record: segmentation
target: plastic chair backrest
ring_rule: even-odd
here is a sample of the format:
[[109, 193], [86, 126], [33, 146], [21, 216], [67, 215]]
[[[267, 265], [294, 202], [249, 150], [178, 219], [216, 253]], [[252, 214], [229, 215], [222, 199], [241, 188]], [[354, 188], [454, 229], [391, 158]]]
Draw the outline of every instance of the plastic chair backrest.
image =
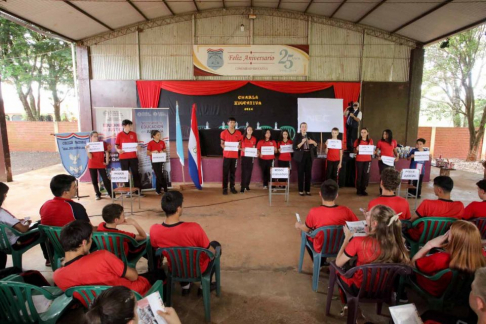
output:
[[53, 247], [56, 253], [61, 256], [64, 256], [64, 251], [60, 242], [60, 236], [62, 229], [62, 227], [49, 226], [45, 225], [39, 225], [39, 230], [43, 232], [49, 240]]
[[481, 234], [481, 237], [484, 241], [486, 238], [486, 217], [482, 217], [484, 218], [476, 218], [469, 220], [473, 223], [474, 223], [479, 230]]
[[9, 226], [4, 224], [0, 224], [0, 251], [10, 254], [12, 250], [12, 247], [9, 241], [7, 233], [7, 229], [9, 231], [17, 235], [21, 234], [16, 231], [16, 230]]
[[287, 130], [289, 133], [289, 138], [293, 140], [296, 134], [296, 132], [294, 128], [295, 127], [289, 126], [281, 126], [280, 128], [283, 132], [283, 130]]
[[412, 226], [417, 227], [419, 223], [423, 223], [424, 228], [421, 236], [418, 243], [425, 243], [434, 238], [446, 233], [452, 223], [458, 220], [454, 218], [440, 217], [423, 217], [413, 222]]
[[133, 238], [127, 235], [119, 233], [107, 232], [94, 232], [92, 237], [94, 242], [99, 250], [107, 250], [114, 254], [126, 264], [128, 262], [127, 257], [128, 251], [124, 250], [127, 248], [127, 243], [130, 242], [135, 245], [138, 243]]
[[192, 281], [197, 281], [202, 275], [200, 264], [201, 257], [206, 254], [209, 259], [214, 258], [214, 254], [210, 250], [197, 247], [172, 247], [170, 248], [159, 248], [156, 253], [157, 257], [162, 254], [167, 258], [169, 265], [169, 269], [173, 279], [177, 281], [181, 281], [185, 280]]
[[273, 127], [269, 126], [267, 126], [263, 125], [265, 126], [260, 126], [260, 129], [263, 130], [269, 130], [267, 129], [272, 130], [273, 130]]
[[316, 229], [312, 231], [312, 232], [309, 236], [314, 238], [321, 234], [323, 235], [323, 244], [321, 252], [321, 255], [325, 257], [330, 257], [337, 256], [344, 240], [343, 226], [325, 226]]
[[[65, 292], [66, 296], [73, 297], [77, 299], [82, 303], [84, 307], [88, 308], [95, 298], [104, 291], [112, 287], [113, 286], [77, 286], [69, 288]], [[137, 300], [139, 300], [143, 298], [138, 292], [132, 290]]]

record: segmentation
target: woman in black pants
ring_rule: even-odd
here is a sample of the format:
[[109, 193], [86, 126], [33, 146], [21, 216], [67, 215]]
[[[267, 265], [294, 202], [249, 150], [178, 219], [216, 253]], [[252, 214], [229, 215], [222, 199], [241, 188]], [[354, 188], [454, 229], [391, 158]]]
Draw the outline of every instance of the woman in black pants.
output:
[[296, 134], [293, 144], [294, 155], [294, 159], [298, 164], [298, 183], [299, 193], [302, 197], [305, 194], [310, 196], [311, 175], [312, 165], [313, 159], [317, 156], [314, 150], [317, 146], [317, 144], [307, 133], [307, 123], [303, 122], [300, 125], [300, 133]]
[[245, 131], [243, 137], [241, 141], [241, 148], [240, 146], [241, 154], [241, 165], [242, 169], [241, 178], [241, 188], [240, 192], [243, 193], [250, 190], [249, 186], [251, 179], [254, 161], [254, 157], [245, 156], [245, 148], [255, 148], [257, 143], [256, 137], [252, 136], [253, 130], [252, 126], [248, 126]]
[[[398, 157], [397, 142], [393, 138], [392, 132], [389, 128], [383, 131], [381, 140], [377, 144], [375, 153], [378, 157], [378, 167], [379, 165], [380, 177], [382, 172], [385, 168], [392, 167], [394, 168], [394, 165], [388, 165], [383, 162], [383, 157], [394, 158], [395, 162], [398, 161]], [[380, 187], [380, 196], [382, 191]], [[379, 150], [379, 155], [378, 153]]]
[[[110, 197], [112, 196], [111, 189], [111, 183], [108, 178], [106, 168], [110, 160], [110, 156], [107, 145], [104, 141], [103, 144], [103, 152], [89, 152], [89, 144], [85, 148], [87, 153], [88, 159], [88, 167], [95, 192], [96, 196], [96, 200], [101, 200], [101, 194], [98, 183], [98, 172], [101, 177], [103, 181], [104, 186], [107, 192]], [[97, 131], [92, 131], [90, 135], [90, 142], [99, 142], [99, 137]]]
[[152, 130], [151, 133], [152, 141], [149, 142], [147, 146], [147, 155], [150, 156], [152, 163], [152, 167], [156, 176], [156, 194], [160, 196], [162, 188], [164, 189], [164, 193], [168, 191], [167, 182], [163, 174], [164, 166], [164, 162], [153, 162], [152, 153], [166, 153], [166, 146], [164, 140], [161, 139], [161, 132], [157, 130]]

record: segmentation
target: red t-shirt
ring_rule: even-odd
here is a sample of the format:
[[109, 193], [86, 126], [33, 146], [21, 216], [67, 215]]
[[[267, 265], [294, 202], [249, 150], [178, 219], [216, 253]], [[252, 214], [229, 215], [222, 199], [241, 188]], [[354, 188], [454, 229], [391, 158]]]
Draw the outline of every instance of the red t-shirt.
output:
[[[161, 152], [166, 149], [166, 146], [164, 141], [163, 140], [159, 140], [159, 142], [155, 142], [155, 140], [153, 140], [149, 142], [147, 146], [147, 150], [152, 152], [157, 151], [160, 153]], [[150, 156], [151, 162], [152, 160], [152, 156]]]
[[105, 153], [108, 149], [107, 145], [104, 141], [103, 144], [104, 148], [104, 152], [91, 152], [92, 158], [88, 160], [88, 168], [91, 169], [105, 169], [106, 165], [104, 164], [105, 160]]
[[370, 201], [368, 205], [368, 210], [377, 205], [384, 205], [389, 207], [393, 209], [397, 214], [401, 212], [402, 214], [398, 217], [402, 220], [406, 220], [411, 218], [410, 208], [407, 200], [403, 198], [394, 195], [390, 196], [385, 196], [383, 195]]
[[392, 140], [391, 144], [383, 140], [380, 140], [377, 145], [377, 149], [380, 149], [381, 151], [380, 157], [381, 156], [385, 156], [394, 157], [394, 150], [397, 146], [397, 144], [396, 140]]
[[[202, 228], [199, 224], [192, 222], [178, 222], [180, 223], [168, 225], [164, 223], [162, 224], [155, 224], [150, 227], [150, 240], [152, 247], [156, 248], [179, 247], [198, 247], [208, 249], [210, 241]], [[200, 267], [201, 273], [205, 271], [210, 260], [206, 254], [202, 253], [200, 257]], [[190, 264], [189, 256], [187, 256], [187, 264]], [[165, 257], [169, 256], [165, 253], [164, 253]]]
[[[136, 234], [120, 230], [116, 228], [109, 228], [107, 227], [105, 222], [103, 222], [99, 224], [97, 230], [99, 232], [110, 232], [115, 233], [124, 234], [135, 239], [136, 235]], [[125, 254], [129, 254], [128, 253], [130, 250], [129, 245], [130, 241], [127, 239], [128, 240], [124, 240], [124, 244]]]
[[99, 250], [84, 256], [80, 256], [66, 263], [63, 267], [56, 270], [53, 275], [53, 279], [55, 283], [61, 290], [65, 291], [70, 288], [76, 286], [100, 285], [115, 286], [124, 286], [139, 293], [143, 296], [152, 287], [146, 278], [139, 276], [137, 280], [133, 281], [128, 280], [125, 276], [127, 270], [127, 266], [113, 254], [106, 250]]
[[268, 141], [264, 140], [260, 140], [257, 145], [257, 148], [260, 153], [260, 159], [265, 160], [272, 160], [275, 158], [275, 154], [271, 155], [261, 155], [261, 150], [262, 146], [267, 146], [277, 148], [277, 145], [275, 141], [273, 140]]
[[[464, 209], [463, 203], [459, 201], [446, 200], [442, 199], [436, 200], [424, 200], [419, 206], [416, 211], [417, 216], [422, 217], [447, 217], [460, 219], [463, 217]], [[412, 228], [408, 230], [408, 235], [415, 241], [419, 240], [424, 228], [423, 223], [420, 223], [416, 228]]]
[[466, 220], [474, 218], [486, 217], [486, 201], [482, 201], [480, 202], [474, 201], [476, 202], [472, 202], [464, 209], [463, 219], [467, 219]]
[[[278, 160], [283, 161], [291, 161], [291, 153], [280, 153]], [[278, 145], [279, 150], [281, 146], [284, 145], [292, 145], [293, 143], [293, 141], [289, 139], [288, 138], [287, 142], [280, 141], [279, 140]]]
[[[415, 264], [417, 269], [424, 274], [430, 276], [434, 275], [440, 271], [444, 270], [449, 268], [449, 264], [451, 260], [450, 254], [445, 252], [439, 252], [421, 258], [416, 260]], [[449, 284], [452, 278], [452, 274], [450, 273], [443, 276], [439, 280], [435, 281], [430, 280], [418, 274], [416, 276], [416, 281], [419, 286], [430, 294], [437, 297], [441, 295], [445, 290]]]
[[[123, 150], [123, 143], [138, 143], [137, 134], [134, 132], [130, 131], [128, 134], [123, 131], [117, 134], [115, 145], [116, 144], [117, 145], [119, 149]], [[137, 152], [127, 152], [129, 153], [125, 153], [119, 154], [119, 159], [128, 159], [137, 158]]]
[[341, 150], [337, 149], [330, 149], [329, 147], [327, 154], [327, 160], [330, 161], [340, 161], [340, 154]]
[[[309, 229], [313, 230], [320, 227], [327, 226], [342, 226], [346, 224], [346, 221], [358, 221], [358, 218], [356, 216], [348, 207], [335, 205], [331, 207], [325, 206], [321, 206], [312, 208], [309, 212], [306, 219], [305, 224]], [[313, 244], [314, 250], [317, 252], [321, 252], [324, 242], [324, 235], [321, 231], [314, 239], [310, 238], [309, 239]]]
[[245, 156], [244, 151], [245, 148], [255, 148], [257, 143], [257, 140], [253, 135], [249, 140], [246, 136], [242, 138], [241, 143], [241, 148], [242, 148], [241, 152], [241, 156]]
[[[367, 236], [362, 237], [353, 237], [349, 242], [344, 251], [344, 254], [350, 258], [357, 257], [356, 266], [359, 266], [371, 263], [379, 257], [381, 253], [381, 249], [377, 240]], [[362, 271], [357, 271], [352, 278], [346, 278], [341, 276], [341, 280], [342, 280], [348, 284], [348, 286], [354, 285], [359, 288], [361, 285], [363, 279], [363, 275]]]
[[[358, 152], [356, 156], [356, 161], [359, 162], [370, 162], [371, 160], [372, 155], [361, 155], [358, 150]], [[360, 140], [355, 140], [354, 144], [354, 148], [358, 148], [360, 144], [361, 145], [373, 145], [373, 140], [371, 139], [368, 140], [370, 141], [363, 141], [365, 140], [358, 141]]]
[[80, 204], [69, 199], [65, 199], [60, 197], [54, 197], [54, 198], [45, 202], [41, 207], [40, 212], [41, 224], [44, 225], [61, 227], [75, 220], [84, 220], [90, 222], [88, 215], [84, 206]]
[[[225, 130], [221, 132], [220, 138], [225, 142], [240, 142], [242, 138], [242, 134], [239, 130], [235, 130], [234, 133], [230, 133], [229, 129], [225, 129]], [[227, 151], [223, 149], [223, 157], [226, 158], [238, 158], [238, 151]]]

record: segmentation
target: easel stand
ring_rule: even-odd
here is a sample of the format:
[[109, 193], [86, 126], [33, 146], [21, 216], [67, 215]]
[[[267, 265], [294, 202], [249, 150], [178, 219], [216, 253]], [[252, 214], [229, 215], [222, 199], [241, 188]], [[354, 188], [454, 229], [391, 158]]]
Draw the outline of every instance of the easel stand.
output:
[[84, 198], [89, 197], [89, 195], [81, 196], [79, 194], [79, 182], [77, 178], [76, 180], [76, 196], [73, 198], [78, 198], [76, 199], [80, 200], [80, 198]]

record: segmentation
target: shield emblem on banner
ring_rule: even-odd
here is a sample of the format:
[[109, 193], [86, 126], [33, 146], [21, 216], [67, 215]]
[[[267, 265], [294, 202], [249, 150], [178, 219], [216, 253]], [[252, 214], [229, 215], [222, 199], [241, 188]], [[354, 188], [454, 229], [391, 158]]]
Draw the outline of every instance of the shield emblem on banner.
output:
[[87, 168], [88, 158], [85, 147], [89, 141], [89, 135], [85, 135], [73, 133], [69, 134], [56, 134], [58, 148], [63, 166], [68, 173], [78, 179], [84, 174]]
[[224, 50], [222, 49], [212, 50], [214, 49], [209, 49], [207, 50], [208, 54], [207, 65], [210, 69], [216, 70], [220, 68], [224, 65], [224, 61], [223, 56]]

